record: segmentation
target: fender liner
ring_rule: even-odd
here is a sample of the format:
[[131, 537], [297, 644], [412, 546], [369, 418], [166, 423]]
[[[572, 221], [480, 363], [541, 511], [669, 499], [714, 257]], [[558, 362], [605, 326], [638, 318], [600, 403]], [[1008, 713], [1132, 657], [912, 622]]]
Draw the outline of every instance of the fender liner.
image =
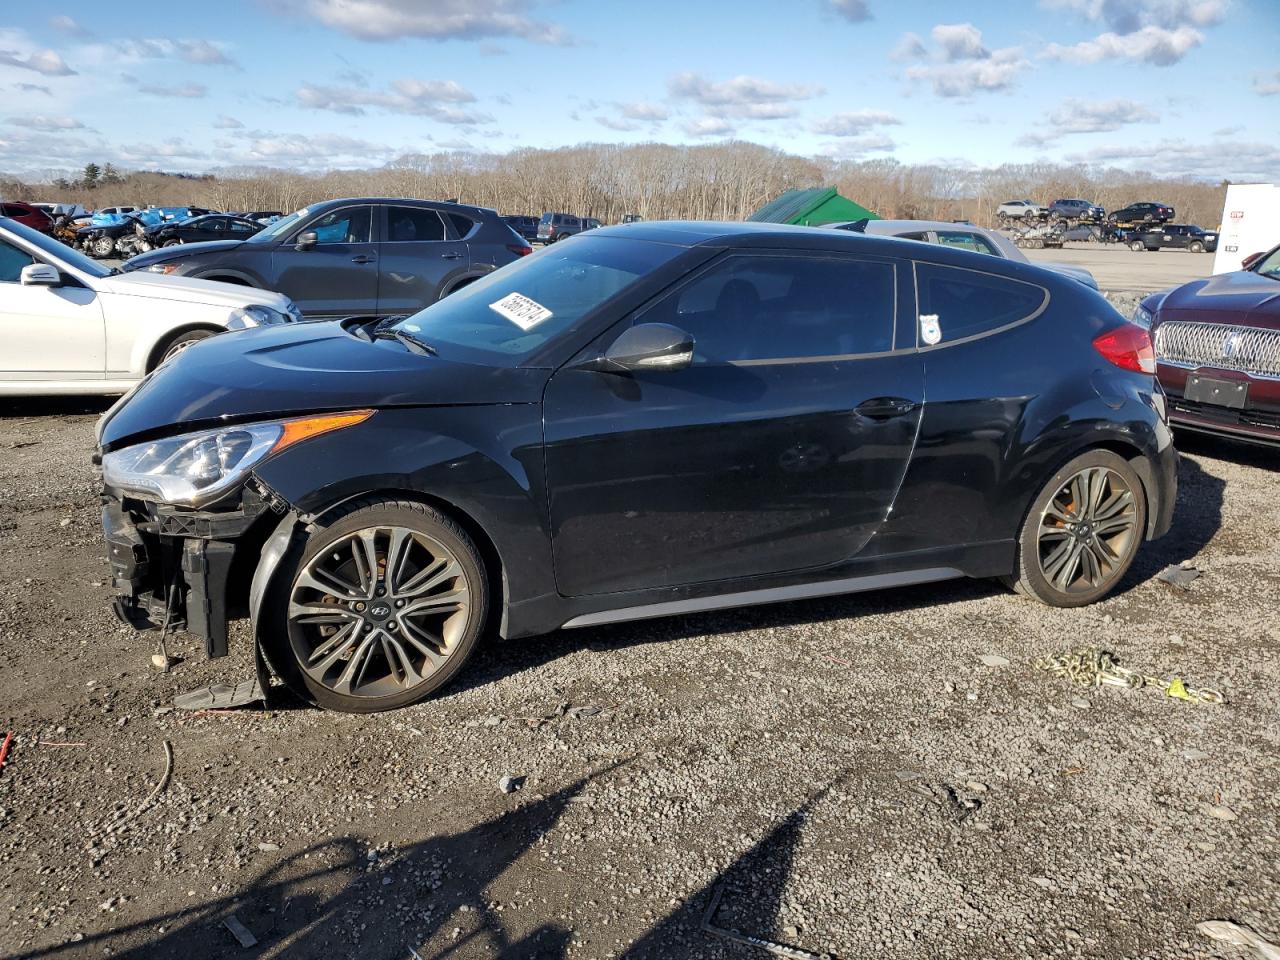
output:
[[[304, 520], [295, 512], [291, 511], [282, 518], [263, 546], [260, 559], [256, 568], [250, 585], [249, 606], [251, 632], [255, 647], [265, 659], [267, 645], [263, 644], [259, 630], [260, 614], [263, 602], [271, 581], [283, 558], [294, 545], [298, 532], [304, 525]], [[280, 676], [279, 670], [267, 661], [273, 672]]]

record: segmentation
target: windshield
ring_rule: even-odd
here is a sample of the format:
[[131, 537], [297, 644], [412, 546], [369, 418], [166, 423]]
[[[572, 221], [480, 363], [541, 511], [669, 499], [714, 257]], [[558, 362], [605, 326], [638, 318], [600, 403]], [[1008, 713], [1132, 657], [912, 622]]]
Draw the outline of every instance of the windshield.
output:
[[513, 366], [577, 324], [586, 315], [647, 274], [684, 251], [684, 247], [633, 240], [575, 237], [571, 243], [553, 245], [503, 268], [394, 325], [452, 360]]
[[245, 242], [250, 243], [260, 243], [272, 241], [286, 234], [302, 219], [310, 213], [309, 208], [304, 208], [276, 221], [263, 230], [252, 236], [247, 238]]
[[55, 265], [65, 265], [95, 278], [102, 278], [112, 274], [111, 270], [76, 250], [20, 223], [11, 220], [5, 224], [5, 228], [21, 239], [28, 245], [38, 250], [44, 260]]
[[1261, 259], [1253, 269], [1258, 274], [1273, 280], [1280, 280], [1280, 246]]

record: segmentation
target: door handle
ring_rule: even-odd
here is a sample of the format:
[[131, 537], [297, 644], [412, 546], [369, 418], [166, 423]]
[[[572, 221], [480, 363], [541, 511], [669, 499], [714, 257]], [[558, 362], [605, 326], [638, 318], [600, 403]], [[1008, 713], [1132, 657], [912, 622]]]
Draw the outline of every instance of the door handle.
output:
[[359, 255], [351, 258], [351, 262], [358, 264], [365, 264], [375, 262], [376, 258], [368, 255]]
[[463, 253], [455, 252], [450, 252], [442, 255], [442, 259], [451, 260], [461, 259], [464, 255]]
[[855, 408], [856, 413], [869, 419], [882, 420], [904, 415], [912, 412], [917, 406], [916, 402], [905, 398], [891, 397], [879, 397], [866, 400]]

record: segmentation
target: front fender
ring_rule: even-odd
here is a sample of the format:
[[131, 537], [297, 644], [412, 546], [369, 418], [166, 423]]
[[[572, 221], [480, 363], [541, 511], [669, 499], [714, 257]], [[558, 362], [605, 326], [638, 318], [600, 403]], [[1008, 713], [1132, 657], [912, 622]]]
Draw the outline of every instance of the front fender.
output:
[[[301, 442], [259, 465], [254, 472], [286, 504], [302, 524], [351, 499], [382, 494], [400, 497], [417, 495], [456, 513], [483, 536], [497, 553], [510, 605], [555, 594], [544, 478], [540, 405], [529, 403], [382, 409], [361, 424]], [[271, 561], [277, 565], [288, 545], [284, 539], [280, 554]], [[260, 590], [264, 591], [270, 575], [267, 571]]]

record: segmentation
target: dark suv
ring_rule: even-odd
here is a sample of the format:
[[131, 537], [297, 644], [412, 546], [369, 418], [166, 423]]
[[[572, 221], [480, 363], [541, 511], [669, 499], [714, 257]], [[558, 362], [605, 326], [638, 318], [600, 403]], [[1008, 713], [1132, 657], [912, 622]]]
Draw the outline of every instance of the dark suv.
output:
[[549, 244], [573, 235], [589, 230], [599, 228], [602, 223], [597, 219], [580, 217], [569, 214], [550, 212], [546, 212], [542, 216], [537, 229], [537, 238], [540, 242]]
[[1131, 249], [1138, 250], [1157, 251], [1163, 248], [1186, 249], [1193, 253], [1210, 252], [1216, 251], [1218, 243], [1218, 234], [1214, 232], [1206, 232], [1200, 226], [1184, 224], [1163, 224], [1140, 230], [1134, 233], [1129, 241]]
[[502, 218], [514, 231], [526, 240], [532, 242], [538, 239], [539, 218], [531, 215], [509, 215]]
[[1155, 202], [1138, 202], [1112, 212], [1109, 219], [1119, 225], [1155, 222], [1167, 222], [1175, 216], [1175, 210], [1171, 205]]
[[143, 254], [130, 259], [122, 269], [215, 280], [279, 291], [288, 294], [308, 318], [329, 318], [355, 315], [396, 316], [412, 313], [486, 274], [531, 252], [527, 242], [511, 230], [493, 210], [451, 203], [398, 198], [353, 198], [326, 201], [297, 211], [246, 239], [184, 244]]
[[1085, 222], [1095, 222], [1103, 220], [1105, 216], [1105, 209], [1084, 199], [1072, 198], [1054, 200], [1049, 206], [1050, 215], [1072, 220], [1079, 220]]

